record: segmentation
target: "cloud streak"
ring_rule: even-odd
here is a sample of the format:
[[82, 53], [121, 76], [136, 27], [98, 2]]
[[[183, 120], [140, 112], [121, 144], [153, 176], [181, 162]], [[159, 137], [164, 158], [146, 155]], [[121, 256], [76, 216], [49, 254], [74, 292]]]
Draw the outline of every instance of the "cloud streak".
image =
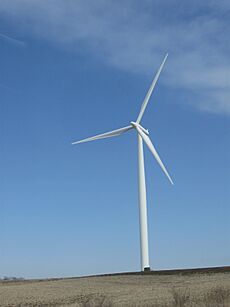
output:
[[15, 45], [19, 47], [24, 47], [26, 46], [25, 42], [22, 41], [11, 37], [7, 35], [0, 33], [0, 39], [1, 39], [11, 44]]
[[107, 64], [129, 72], [148, 75], [152, 75], [152, 68], [157, 66], [166, 52], [170, 53], [169, 62], [164, 72], [163, 82], [173, 89], [186, 91], [187, 102], [204, 111], [226, 114], [230, 114], [230, 64], [229, 57], [230, 45], [226, 29], [229, 27], [230, 6], [229, 1], [199, 1], [195, 0], [190, 3], [178, 0], [164, 1], [157, 0], [153, 1], [147, 0], [142, 1], [128, 0], [121, 1], [101, 0], [94, 1], [86, 0], [22, 0], [6, 1], [0, 2], [0, 14], [6, 21], [13, 20], [20, 31], [41, 39], [51, 41], [61, 47], [73, 50], [86, 50], [94, 56]]

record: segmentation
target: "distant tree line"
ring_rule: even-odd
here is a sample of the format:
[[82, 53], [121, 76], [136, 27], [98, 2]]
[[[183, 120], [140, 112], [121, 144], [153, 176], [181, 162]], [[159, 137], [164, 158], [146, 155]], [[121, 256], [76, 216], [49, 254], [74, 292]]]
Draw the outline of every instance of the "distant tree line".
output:
[[20, 280], [24, 280], [24, 278], [22, 277], [9, 276], [5, 276], [2, 278], [0, 278], [0, 280], [7, 281], [13, 281]]

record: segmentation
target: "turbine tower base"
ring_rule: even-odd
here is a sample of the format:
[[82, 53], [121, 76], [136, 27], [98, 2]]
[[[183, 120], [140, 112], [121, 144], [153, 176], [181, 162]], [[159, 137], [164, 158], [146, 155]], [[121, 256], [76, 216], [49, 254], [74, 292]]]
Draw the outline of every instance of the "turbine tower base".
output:
[[150, 267], [145, 267], [144, 270], [144, 272], [147, 272], [151, 271]]

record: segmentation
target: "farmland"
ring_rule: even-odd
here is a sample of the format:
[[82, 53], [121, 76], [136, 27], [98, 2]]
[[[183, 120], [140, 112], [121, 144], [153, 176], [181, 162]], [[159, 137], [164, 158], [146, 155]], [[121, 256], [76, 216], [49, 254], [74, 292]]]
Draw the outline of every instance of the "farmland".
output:
[[192, 306], [196, 307], [207, 306], [230, 306], [230, 268], [216, 272], [214, 271], [180, 272], [175, 271], [160, 273], [140, 274], [136, 273], [86, 277], [43, 280], [5, 281], [0, 281], [0, 306], [89, 306], [157, 306]]

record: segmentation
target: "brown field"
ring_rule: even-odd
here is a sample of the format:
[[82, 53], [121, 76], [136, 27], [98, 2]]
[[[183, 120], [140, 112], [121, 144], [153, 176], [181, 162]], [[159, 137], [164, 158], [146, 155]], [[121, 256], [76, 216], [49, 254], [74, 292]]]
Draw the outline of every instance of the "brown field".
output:
[[230, 270], [225, 271], [213, 272], [187, 272], [177, 271], [160, 273], [140, 274], [126, 274], [63, 279], [45, 280], [17, 281], [4, 281], [0, 282], [0, 306], [83, 306], [93, 307], [100, 306], [143, 306], [168, 307], [172, 306], [179, 307], [185, 306], [198, 307], [225, 307], [230, 306]]

